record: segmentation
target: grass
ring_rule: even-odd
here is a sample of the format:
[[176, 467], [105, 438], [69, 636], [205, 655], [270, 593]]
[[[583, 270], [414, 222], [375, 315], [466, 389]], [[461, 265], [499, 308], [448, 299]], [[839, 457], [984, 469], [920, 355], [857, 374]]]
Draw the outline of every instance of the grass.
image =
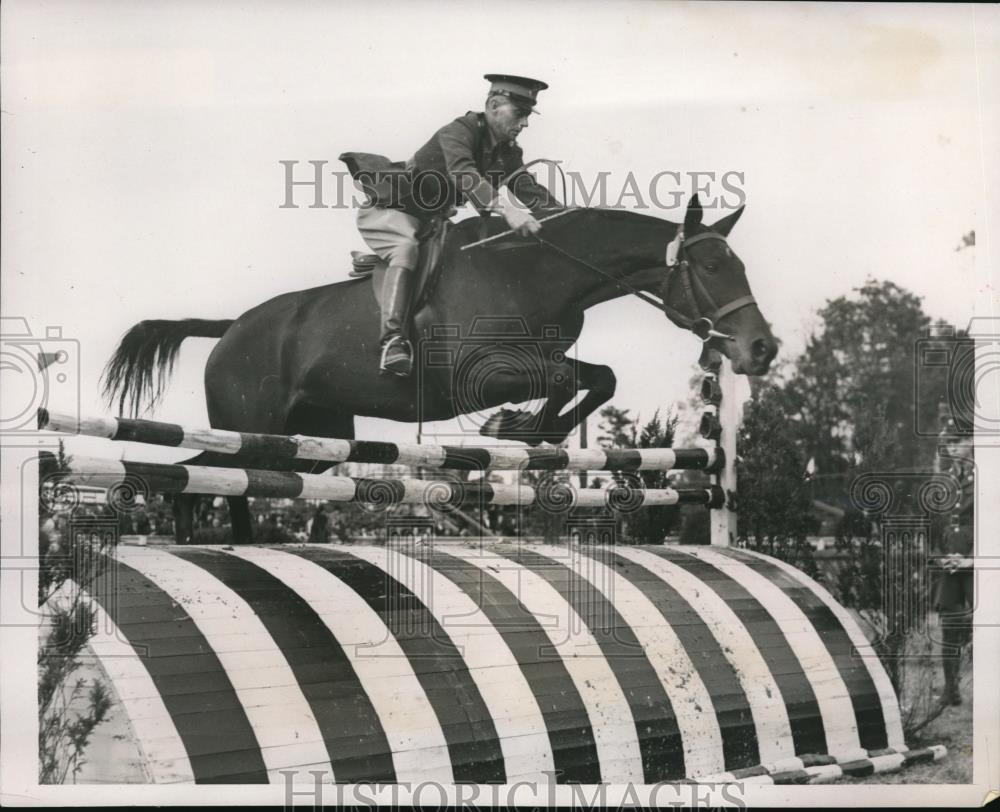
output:
[[[940, 761], [916, 765], [894, 773], [884, 773], [862, 778], [846, 777], [838, 780], [836, 784], [972, 784], [973, 726], [972, 679], [971, 664], [966, 661], [960, 684], [963, 703], [958, 706], [947, 706], [944, 711], [917, 734], [907, 737], [907, 744], [913, 749], [940, 744], [947, 748], [947, 755]], [[933, 662], [927, 668], [937, 669], [933, 675], [933, 684], [938, 694], [943, 690], [943, 678], [938, 664]]]

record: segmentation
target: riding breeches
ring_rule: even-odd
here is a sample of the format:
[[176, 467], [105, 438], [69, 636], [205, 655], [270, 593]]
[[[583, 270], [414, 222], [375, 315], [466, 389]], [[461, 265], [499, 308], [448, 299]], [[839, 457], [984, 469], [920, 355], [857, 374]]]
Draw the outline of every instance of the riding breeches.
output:
[[421, 225], [418, 219], [400, 210], [374, 207], [369, 206], [358, 209], [357, 225], [361, 236], [374, 253], [391, 266], [414, 270], [417, 264], [419, 253], [419, 244], [417, 233]]

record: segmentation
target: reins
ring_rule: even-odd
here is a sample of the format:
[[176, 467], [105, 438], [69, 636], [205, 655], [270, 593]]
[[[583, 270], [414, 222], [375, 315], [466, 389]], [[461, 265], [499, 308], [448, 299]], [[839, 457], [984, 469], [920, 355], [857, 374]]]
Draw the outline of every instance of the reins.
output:
[[[714, 338], [734, 340], [733, 336], [716, 330], [715, 325], [726, 316], [743, 308], [757, 304], [752, 295], [741, 296], [722, 306], [717, 306], [713, 297], [692, 267], [687, 255], [688, 247], [702, 241], [712, 239], [727, 243], [726, 238], [717, 232], [705, 231], [686, 239], [681, 225], [667, 247], [665, 258], [667, 274], [663, 289], [662, 301], [559, 246], [537, 235], [533, 237], [537, 243], [559, 254], [574, 263], [606, 279], [618, 288], [657, 308], [679, 326], [692, 332], [704, 342]], [[690, 316], [667, 303], [669, 291], [675, 279], [679, 279], [686, 300], [695, 316]], [[513, 234], [513, 228], [494, 236], [465, 245], [460, 250], [465, 251]], [[545, 222], [579, 209], [571, 207], [538, 221]], [[708, 304], [709, 313], [704, 316], [699, 297]], [[633, 272], [659, 269], [659, 265]]]
[[[714, 239], [726, 243], [726, 238], [717, 232], [707, 231], [685, 239], [682, 225], [666, 249], [666, 263], [667, 275], [663, 288], [663, 300], [656, 298], [564, 249], [536, 235], [534, 239], [540, 244], [607, 279], [620, 289], [626, 291], [660, 310], [678, 325], [693, 332], [703, 343], [714, 338], [734, 340], [733, 336], [716, 330], [715, 326], [722, 318], [742, 308], [757, 304], [752, 294], [739, 297], [722, 306], [717, 306], [711, 294], [693, 269], [686, 255], [688, 247], [703, 240]], [[685, 297], [690, 304], [694, 318], [667, 304], [667, 296], [674, 279], [680, 279]], [[708, 303], [711, 313], [703, 316], [697, 293]]]
[[574, 255], [557, 245], [536, 235], [533, 238], [540, 244], [560, 254], [574, 262], [604, 277], [620, 288], [636, 296], [647, 303], [665, 312], [666, 307], [665, 303], [638, 289], [621, 279], [617, 278], [583, 259]]

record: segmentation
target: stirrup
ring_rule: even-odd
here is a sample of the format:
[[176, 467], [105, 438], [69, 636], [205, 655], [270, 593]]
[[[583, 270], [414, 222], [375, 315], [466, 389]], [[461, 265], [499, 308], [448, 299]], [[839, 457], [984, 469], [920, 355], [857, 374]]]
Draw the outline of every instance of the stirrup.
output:
[[412, 370], [412, 346], [408, 340], [400, 335], [394, 335], [386, 341], [382, 348], [379, 370], [380, 374], [389, 373], [401, 377], [408, 377]]

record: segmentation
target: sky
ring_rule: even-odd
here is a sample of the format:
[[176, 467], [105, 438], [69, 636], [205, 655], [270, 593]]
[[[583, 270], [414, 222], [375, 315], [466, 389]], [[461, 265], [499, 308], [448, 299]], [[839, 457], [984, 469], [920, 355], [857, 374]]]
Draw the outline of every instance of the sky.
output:
[[[630, 173], [642, 189], [657, 172], [680, 172], [681, 183], [663, 182], [660, 199], [687, 198], [693, 172], [736, 173], [747, 210], [731, 236], [760, 306], [783, 345], [779, 359], [793, 359], [818, 325], [817, 310], [872, 278], [888, 279], [922, 297], [927, 313], [964, 327], [972, 315], [1000, 317], [995, 281], [1000, 41], [997, 8], [950, 5], [655, 3], [335, 3], [331, 2], [5, 2], [1, 8], [2, 150], [2, 316], [25, 318], [36, 337], [55, 325], [78, 357], [72, 381], [53, 395], [52, 409], [110, 414], [97, 389], [100, 372], [123, 332], [142, 319], [232, 318], [278, 293], [345, 279], [351, 250], [363, 247], [349, 208], [309, 208], [310, 194], [296, 192], [297, 208], [285, 208], [284, 161], [327, 161], [332, 172], [342, 151], [369, 151], [405, 160], [440, 126], [470, 109], [481, 109], [488, 72], [536, 76], [550, 84], [520, 141], [527, 158], [550, 157], [589, 182], [606, 171], [611, 204]], [[625, 298], [593, 309], [573, 353], [581, 359], [612, 366], [620, 383], [613, 404], [646, 418], [688, 397], [699, 345], [646, 305]], [[183, 347], [167, 396], [152, 418], [206, 426], [202, 376], [213, 341], [194, 338]], [[361, 419], [358, 437], [412, 442], [415, 426]], [[455, 442], [455, 424], [426, 426], [425, 440]], [[972, 228], [979, 238], [974, 252], [954, 250]], [[69, 449], [92, 454], [101, 447], [81, 438]], [[677, 221], [683, 210], [654, 208], [646, 212]], [[710, 223], [729, 209], [706, 213]]]

